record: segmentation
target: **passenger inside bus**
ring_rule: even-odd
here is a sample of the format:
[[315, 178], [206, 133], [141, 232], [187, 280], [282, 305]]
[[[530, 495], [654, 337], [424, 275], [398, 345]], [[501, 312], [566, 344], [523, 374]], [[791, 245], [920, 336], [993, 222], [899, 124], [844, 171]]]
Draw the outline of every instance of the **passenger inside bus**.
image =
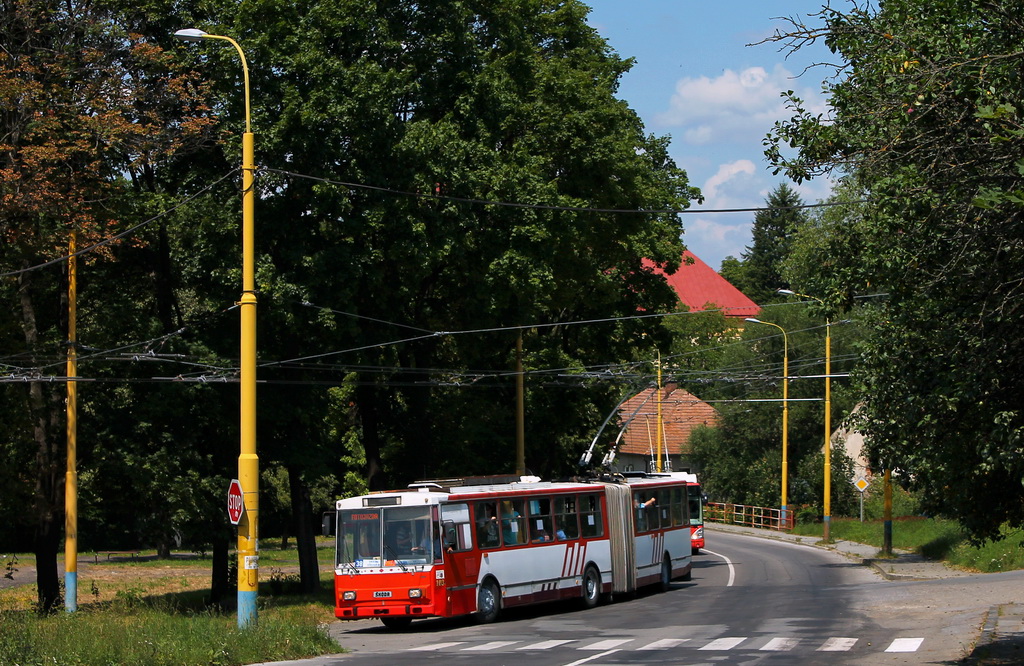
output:
[[525, 535], [523, 529], [520, 507], [516, 506], [522, 502], [507, 500], [502, 502], [502, 528], [503, 540], [505, 545], [513, 545], [525, 543]]
[[644, 501], [640, 492], [634, 493], [634, 505], [636, 516], [636, 527], [637, 531], [646, 531], [648, 524], [647, 516], [649, 507], [653, 506], [655, 502], [654, 496]]
[[500, 545], [500, 540], [497, 516], [497, 506], [492, 502], [481, 502], [476, 505], [477, 538], [479, 547], [484, 548], [492, 548]]

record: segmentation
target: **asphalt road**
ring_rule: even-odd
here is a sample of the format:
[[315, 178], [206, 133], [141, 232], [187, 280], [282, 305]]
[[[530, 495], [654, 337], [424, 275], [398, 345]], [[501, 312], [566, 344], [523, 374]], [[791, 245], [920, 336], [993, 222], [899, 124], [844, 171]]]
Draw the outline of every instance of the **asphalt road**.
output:
[[392, 633], [373, 620], [332, 624], [331, 632], [350, 653], [300, 662], [310, 666], [422, 664], [426, 663], [567, 665], [598, 664], [951, 664], [968, 654], [983, 621], [978, 613], [956, 608], [956, 596], [964, 597], [1006, 584], [991, 576], [908, 582], [888, 581], [874, 569], [836, 553], [807, 546], [728, 533], [714, 533], [711, 550], [696, 557], [692, 582], [677, 582], [668, 593], [649, 591], [585, 612], [569, 604], [549, 605], [506, 613], [499, 623], [480, 626], [468, 619], [416, 621], [408, 632]]

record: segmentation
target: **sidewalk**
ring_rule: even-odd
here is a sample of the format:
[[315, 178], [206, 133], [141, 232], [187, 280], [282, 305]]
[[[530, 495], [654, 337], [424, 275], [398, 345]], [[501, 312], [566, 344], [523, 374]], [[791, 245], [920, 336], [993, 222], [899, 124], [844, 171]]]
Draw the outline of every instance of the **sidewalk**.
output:
[[[826, 544], [816, 537], [802, 536], [770, 530], [718, 523], [705, 523], [705, 530], [729, 532], [802, 544], [833, 551], [876, 569], [887, 580], [914, 581], [963, 578], [986, 575], [973, 573], [953, 568], [941, 561], [929, 560], [917, 554], [894, 549], [893, 558], [881, 558], [879, 548], [855, 542], [842, 541]], [[990, 606], [981, 633], [970, 656], [960, 663], [971, 666], [1006, 666], [1024, 664], [1024, 597], [1013, 595], [1022, 602], [1000, 603]]]

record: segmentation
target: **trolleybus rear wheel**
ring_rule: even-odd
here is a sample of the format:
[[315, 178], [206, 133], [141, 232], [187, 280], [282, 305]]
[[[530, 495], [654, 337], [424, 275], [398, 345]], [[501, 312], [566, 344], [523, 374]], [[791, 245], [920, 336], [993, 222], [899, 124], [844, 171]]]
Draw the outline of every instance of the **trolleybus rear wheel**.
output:
[[671, 561], [667, 554], [663, 559], [661, 567], [661, 573], [660, 586], [662, 592], [671, 590], [672, 572]]
[[594, 607], [599, 603], [601, 587], [600, 574], [594, 565], [588, 565], [584, 571], [581, 591], [582, 593], [582, 603], [583, 607], [588, 609]]

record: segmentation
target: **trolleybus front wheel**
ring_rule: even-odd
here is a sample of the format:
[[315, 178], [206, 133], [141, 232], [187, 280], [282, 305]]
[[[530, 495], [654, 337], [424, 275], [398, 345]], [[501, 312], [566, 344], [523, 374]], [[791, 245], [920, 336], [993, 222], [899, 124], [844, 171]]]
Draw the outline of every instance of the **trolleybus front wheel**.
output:
[[490, 579], [482, 583], [478, 591], [478, 607], [476, 618], [479, 623], [484, 624], [493, 622], [498, 618], [500, 611], [500, 591], [498, 586], [494, 580]]
[[380, 618], [384, 626], [392, 630], [406, 630], [411, 624], [413, 618], [400, 616], [394, 617], [385, 617]]

